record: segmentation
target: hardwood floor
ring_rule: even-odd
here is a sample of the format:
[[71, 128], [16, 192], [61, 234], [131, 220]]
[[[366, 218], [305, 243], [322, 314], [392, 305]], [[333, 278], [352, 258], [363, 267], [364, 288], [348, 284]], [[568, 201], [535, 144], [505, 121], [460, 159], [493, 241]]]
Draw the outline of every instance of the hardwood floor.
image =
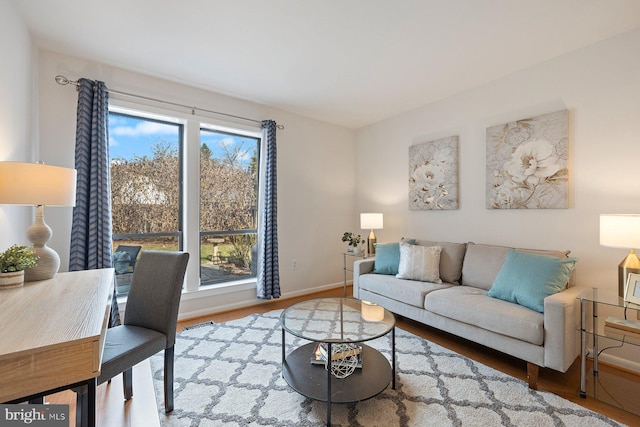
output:
[[[157, 411], [148, 361], [134, 368], [134, 396], [128, 403], [123, 400], [121, 377], [115, 378], [110, 385], [104, 384], [98, 387], [97, 416], [97, 426], [102, 427], [119, 427], [158, 426]], [[522, 361], [444, 332], [420, 324], [411, 320], [398, 317], [396, 326], [514, 377], [526, 381], [526, 363]], [[629, 426], [640, 426], [640, 417], [605, 403], [589, 398], [579, 398], [580, 364], [578, 359], [565, 374], [549, 369], [540, 368], [539, 390], [551, 392], [586, 408], [603, 414]], [[259, 305], [182, 321], [178, 325], [178, 332], [191, 325], [212, 321], [219, 323], [243, 317], [255, 313], [263, 313], [276, 309], [285, 308], [299, 301], [312, 298], [335, 296], [342, 296], [342, 288], [305, 296], [265, 302]], [[639, 403], [640, 377], [602, 364], [600, 365], [601, 378], [607, 376], [607, 387], [622, 387], [629, 388], [628, 396]], [[75, 395], [69, 391], [48, 397], [47, 402], [70, 404], [72, 415], [75, 408]]]

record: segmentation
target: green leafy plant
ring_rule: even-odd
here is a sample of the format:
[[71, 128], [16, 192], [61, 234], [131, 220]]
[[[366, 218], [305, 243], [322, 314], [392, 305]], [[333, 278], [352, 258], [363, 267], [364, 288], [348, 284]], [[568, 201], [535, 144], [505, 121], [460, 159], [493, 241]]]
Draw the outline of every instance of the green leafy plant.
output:
[[366, 241], [362, 239], [361, 235], [350, 232], [345, 232], [342, 237], [342, 241], [345, 242], [349, 242], [349, 246], [357, 247], [360, 243], [364, 243]]
[[0, 254], [0, 272], [4, 273], [11, 272], [21, 271], [27, 268], [33, 267], [37, 264], [38, 256], [36, 255], [31, 247], [14, 245], [9, 248]]

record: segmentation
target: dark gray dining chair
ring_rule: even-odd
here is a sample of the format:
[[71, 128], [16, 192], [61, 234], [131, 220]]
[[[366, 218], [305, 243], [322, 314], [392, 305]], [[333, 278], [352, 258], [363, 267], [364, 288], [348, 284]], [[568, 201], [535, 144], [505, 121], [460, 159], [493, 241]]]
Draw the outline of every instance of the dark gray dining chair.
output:
[[[164, 349], [164, 404], [166, 413], [173, 411], [174, 348], [181, 291], [189, 256], [186, 252], [143, 251], [136, 265], [127, 301], [123, 324], [107, 330], [100, 375], [97, 379], [97, 386], [123, 372], [124, 399], [129, 400], [132, 396], [132, 367]], [[77, 403], [83, 414], [88, 406], [88, 394], [78, 392]], [[77, 420], [79, 424], [83, 424], [81, 420]]]
[[[138, 255], [143, 247], [141, 246], [119, 245], [114, 252], [117, 253], [126, 253], [129, 257], [129, 263], [130, 264], [126, 265], [125, 272], [127, 273], [131, 273], [135, 271], [135, 267]], [[117, 268], [115, 273], [118, 274]]]

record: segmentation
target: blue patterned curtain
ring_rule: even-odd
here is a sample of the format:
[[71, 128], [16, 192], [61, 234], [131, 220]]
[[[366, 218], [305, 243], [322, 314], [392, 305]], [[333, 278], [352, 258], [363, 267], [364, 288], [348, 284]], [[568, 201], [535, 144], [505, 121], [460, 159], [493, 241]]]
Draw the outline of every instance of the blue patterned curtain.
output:
[[[112, 266], [112, 238], [108, 135], [108, 93], [104, 82], [79, 79], [76, 134], [75, 165], [77, 172], [77, 184], [76, 205], [74, 209], [71, 237], [69, 271], [108, 268]], [[114, 290], [114, 297], [112, 303], [110, 325], [116, 325], [120, 323], [118, 308]]]
[[257, 297], [263, 299], [280, 298], [280, 294], [277, 228], [277, 161], [276, 138], [276, 122], [271, 120], [262, 121], [263, 137], [263, 151], [265, 158], [265, 163], [263, 208], [263, 214], [260, 226], [260, 234], [259, 263], [257, 286]]

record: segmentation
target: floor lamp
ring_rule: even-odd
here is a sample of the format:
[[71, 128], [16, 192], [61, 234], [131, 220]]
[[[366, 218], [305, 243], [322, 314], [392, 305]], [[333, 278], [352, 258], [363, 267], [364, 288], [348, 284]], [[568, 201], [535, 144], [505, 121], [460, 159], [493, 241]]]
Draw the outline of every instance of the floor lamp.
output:
[[36, 215], [34, 223], [29, 227], [26, 234], [33, 247], [34, 251], [39, 258], [36, 267], [25, 269], [25, 281], [45, 280], [54, 277], [60, 267], [60, 259], [57, 253], [46, 245], [52, 235], [52, 229], [44, 222], [44, 206], [75, 206], [76, 180], [76, 170], [72, 169], [38, 163], [0, 162], [0, 204], [27, 205], [32, 205], [36, 207]]
[[640, 273], [640, 260], [636, 254], [635, 249], [640, 247], [640, 215], [603, 215], [600, 215], [600, 245], [604, 246], [631, 249], [629, 253], [622, 262], [618, 265], [618, 289], [620, 298], [625, 296], [625, 285], [629, 273]]

